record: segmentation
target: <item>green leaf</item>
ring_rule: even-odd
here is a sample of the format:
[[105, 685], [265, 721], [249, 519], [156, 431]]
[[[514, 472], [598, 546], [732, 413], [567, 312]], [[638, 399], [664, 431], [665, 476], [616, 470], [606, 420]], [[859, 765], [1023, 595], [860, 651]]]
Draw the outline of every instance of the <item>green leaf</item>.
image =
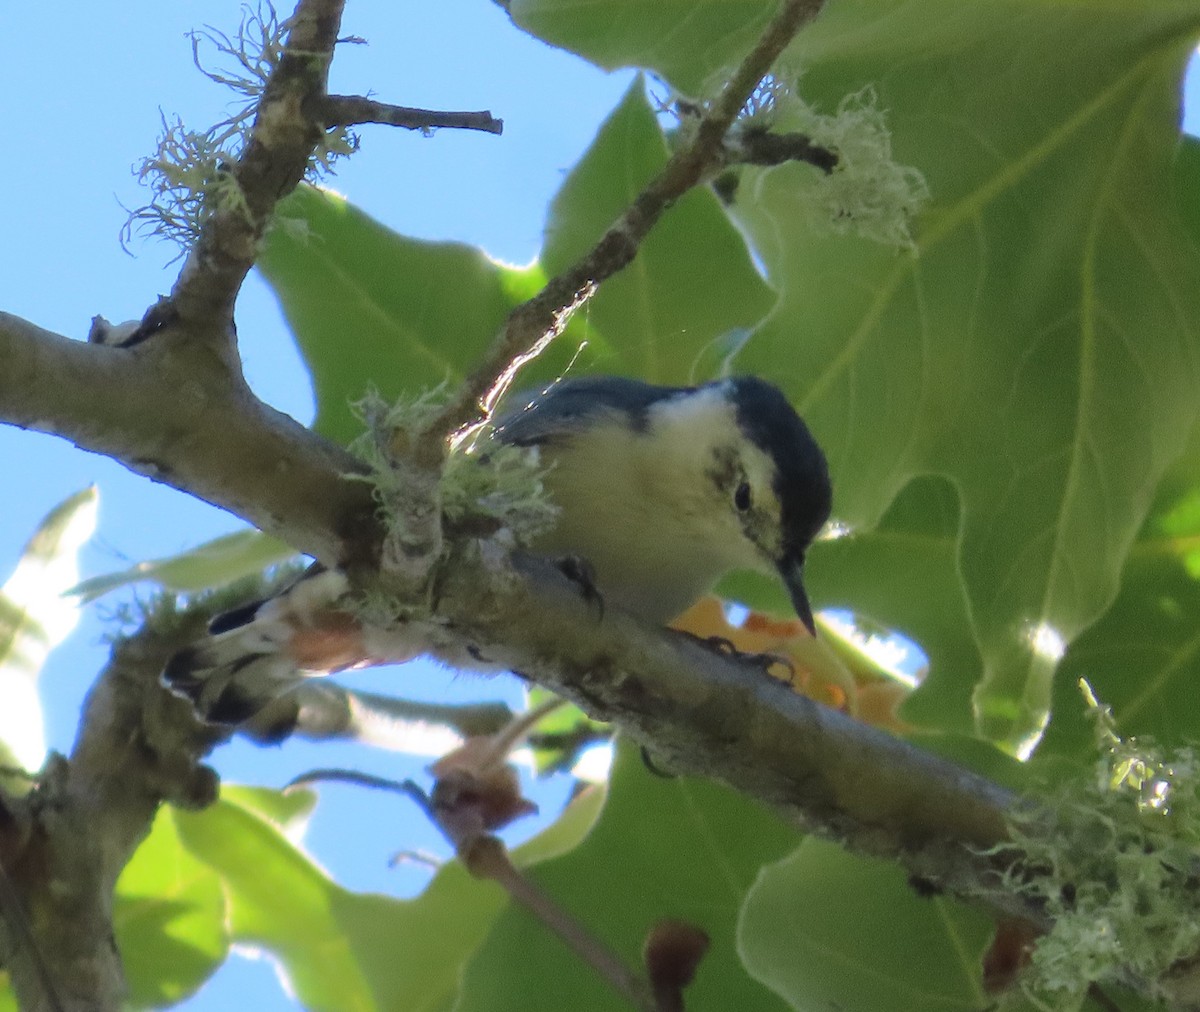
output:
[[1151, 736], [1166, 748], [1200, 740], [1200, 712], [1191, 702], [1200, 673], [1200, 559], [1200, 428], [1196, 428], [1188, 450], [1163, 481], [1156, 502], [1122, 573], [1120, 595], [1102, 619], [1073, 643], [1064, 658], [1055, 693], [1054, 716], [1043, 745], [1043, 751], [1089, 764], [1096, 756], [1094, 725], [1085, 715], [1086, 709], [1077, 682], [1086, 679], [1102, 704], [1111, 708], [1121, 736]]
[[513, 20], [524, 29], [555, 46], [568, 49], [609, 70], [628, 65], [652, 69], [686, 93], [698, 95], [707, 89], [715, 72], [732, 68], [752, 46], [778, 4], [759, 0], [657, 0], [653, 3], [625, 0], [512, 0], [509, 9]]
[[[225, 799], [201, 813], [180, 813], [180, 833], [186, 847], [219, 875], [227, 890], [233, 939], [267, 947], [279, 958], [297, 996], [309, 1006], [330, 1009], [370, 1010], [379, 1007], [363, 969], [363, 953], [355, 951], [356, 929], [361, 911], [356, 898], [335, 884], [286, 838], [280, 827]], [[388, 902], [381, 898], [361, 898], [372, 911], [376, 940], [393, 935]]]
[[222, 784], [221, 791], [222, 799], [249, 811], [282, 829], [291, 837], [302, 835], [319, 798], [316, 790], [293, 787], [282, 791], [262, 787], [230, 784]]
[[[1051, 706], [1051, 679], [1063, 648], [1096, 620], [1115, 598], [1122, 565], [1158, 482], [1179, 453], [1196, 417], [1200, 359], [1193, 320], [1200, 317], [1200, 264], [1194, 239], [1200, 211], [1200, 155], [1178, 135], [1181, 74], [1200, 30], [1200, 4], [1066, 5], [1037, 0], [965, 5], [955, 0], [834, 0], [797, 39], [775, 72], [792, 85], [800, 67], [803, 100], [826, 114], [869, 85], [886, 114], [896, 161], [921, 170], [934, 200], [915, 227], [916, 255], [901, 254], [813, 223], [813, 194], [823, 185], [819, 173], [798, 165], [743, 171], [734, 209], [782, 296], [776, 309], [745, 346], [735, 366], [780, 381], [809, 420], [832, 462], [836, 516], [858, 534], [870, 532], [913, 479], [939, 475], [956, 490], [961, 509], [953, 560], [966, 593], [945, 645], [921, 639], [930, 656], [963, 658], [961, 670], [933, 669], [930, 682], [951, 688], [945, 718], [961, 730], [967, 684], [975, 729], [1019, 752], [1035, 741]], [[525, 27], [602, 65], [650, 67], [686, 92], [734, 57], [728, 48], [733, 21], [747, 26], [733, 48], [740, 53], [773, 4], [721, 5], [515, 0], [514, 17]], [[868, 545], [861, 557], [859, 586], [837, 581], [848, 606], [872, 597]], [[936, 584], [909, 583], [910, 600], [951, 600], [940, 572]], [[781, 130], [797, 115], [785, 95], [775, 113]], [[814, 553], [813, 583], [821, 584], [819, 553]], [[929, 692], [919, 706], [936, 711]]]
[[[754, 268], [744, 241], [707, 188], [696, 188], [680, 199], [650, 232], [633, 263], [604, 283], [582, 313], [590, 333], [602, 335], [588, 362], [601, 372], [628, 374], [659, 383], [682, 384], [710, 378], [736, 343], [721, 339], [755, 324], [770, 309], [775, 297]], [[547, 274], [557, 274], [587, 252], [665, 164], [668, 155], [665, 141], [638, 79], [601, 128], [589, 151], [572, 171], [551, 206], [542, 261]]]
[[94, 486], [68, 497], [47, 515], [25, 547], [15, 570], [0, 591], [0, 765], [18, 765], [29, 770], [40, 768], [45, 756], [42, 709], [36, 685], [41, 669], [51, 650], [68, 635], [78, 622], [78, 602], [63, 594], [78, 581], [77, 553], [95, 530], [98, 494]]
[[984, 671], [972, 699], [978, 731], [1019, 752], [1035, 741], [1049, 711], [1052, 675], [1062, 648], [1103, 613], [1115, 596], [1122, 563], [1149, 507], [1155, 485], [1182, 450], [1197, 413], [1200, 257], [1181, 223], [1172, 191], [1178, 147], [1178, 87], [1200, 23], [1200, 5], [1122, 5], [1099, 8], [1026, 1], [964, 6], [955, 0], [910, 4], [841, 0], [800, 36], [792, 50], [806, 100], [828, 110], [869, 81], [887, 114], [897, 159], [923, 171], [935, 199], [916, 230], [916, 255], [898, 254], [860, 238], [822, 234], [810, 225], [803, 191], [812, 184], [812, 171], [795, 165], [744, 174], [737, 209], [783, 297], [778, 308], [747, 345], [737, 365], [781, 381], [809, 421], [830, 458], [835, 484], [835, 515], [853, 530], [870, 530], [913, 477], [942, 474], [959, 491], [962, 521], [957, 559]]
[[129, 1003], [136, 1008], [150, 1008], [177, 1003], [200, 987], [228, 955], [230, 938], [226, 926], [226, 904], [220, 877], [181, 846], [175, 820], [176, 811], [165, 805], [159, 810], [150, 833], [121, 873], [115, 889], [113, 917], [114, 927], [129, 990]]
[[[270, 791], [223, 790], [222, 801], [201, 813], [176, 813], [185, 846], [222, 878], [228, 898], [233, 939], [266, 948], [278, 959], [293, 992], [306, 1007], [333, 1012], [362, 1012], [448, 1008], [462, 967], [507, 901], [499, 887], [472, 879], [456, 860], [443, 866], [420, 898], [404, 900], [351, 892], [332, 882], [265, 812], [292, 820], [303, 815], [303, 803], [292, 792], [272, 800]], [[576, 845], [593, 823], [604, 792], [593, 790], [578, 798], [554, 825], [514, 853], [520, 864], [554, 856]]]
[[992, 930], [988, 917], [943, 898], [919, 899], [907, 882], [903, 870], [892, 863], [854, 856], [834, 844], [810, 837], [785, 859], [763, 870], [748, 895], [738, 930], [738, 948], [749, 970], [796, 1009], [838, 1008], [851, 1012], [885, 1009], [911, 1009], [973, 1012], [989, 1004], [981, 983], [981, 960]]
[[[778, 1009], [778, 1003], [744, 973], [734, 952], [734, 926], [742, 899], [764, 862], [776, 859], [796, 844], [797, 834], [771, 814], [725, 788], [704, 781], [655, 777], [645, 769], [637, 750], [626, 742], [618, 751], [606, 807], [588, 838], [570, 854], [538, 866], [530, 875], [539, 886], [635, 968], [640, 966], [640, 949], [648, 930], [661, 917], [683, 918], [708, 932], [713, 943], [687, 996], [688, 1011]], [[509, 906], [498, 919], [484, 946], [467, 967], [457, 1011], [586, 1009], [593, 1012], [628, 1008], [608, 986], [523, 909]]]
[[141, 581], [152, 581], [169, 591], [188, 593], [226, 585], [246, 576], [259, 573], [266, 567], [296, 556], [295, 550], [281, 541], [255, 530], [246, 530], [219, 537], [186, 552], [167, 558], [140, 562], [124, 570], [91, 578], [78, 583], [67, 592], [79, 596], [81, 603], [86, 604], [122, 586]]
[[387, 399], [461, 380], [488, 347], [511, 308], [536, 292], [545, 279], [538, 267], [519, 269], [497, 264], [479, 250], [461, 244], [421, 241], [398, 236], [334, 194], [302, 186], [280, 206], [281, 222], [270, 232], [258, 265], [277, 297], [314, 379], [318, 409], [314, 429], [345, 444], [362, 431], [349, 409], [372, 385]]

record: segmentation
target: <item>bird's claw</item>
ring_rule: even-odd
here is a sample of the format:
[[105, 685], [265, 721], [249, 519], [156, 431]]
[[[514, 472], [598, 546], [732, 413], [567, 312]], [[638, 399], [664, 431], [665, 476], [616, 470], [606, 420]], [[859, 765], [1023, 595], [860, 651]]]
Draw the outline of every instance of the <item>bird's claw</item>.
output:
[[[769, 676], [783, 681], [795, 683], [795, 668], [789, 659], [778, 654], [766, 652], [750, 653], [739, 650], [732, 641], [719, 635], [707, 636], [699, 636], [686, 631], [684, 634], [698, 641], [710, 650], [741, 663], [756, 667]], [[774, 671], [777, 666], [785, 669], [786, 675], [781, 676]]]
[[604, 615], [604, 599], [597, 587], [595, 569], [589, 561], [579, 556], [565, 556], [556, 560], [556, 565], [566, 578], [578, 586], [585, 601], [596, 605], [602, 620]]

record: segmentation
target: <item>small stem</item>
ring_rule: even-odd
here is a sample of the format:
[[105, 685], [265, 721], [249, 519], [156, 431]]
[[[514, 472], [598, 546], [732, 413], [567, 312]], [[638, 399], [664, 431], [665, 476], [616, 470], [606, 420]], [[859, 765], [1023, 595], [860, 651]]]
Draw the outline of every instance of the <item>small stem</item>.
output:
[[479, 761], [481, 768], [488, 768], [503, 763], [509, 754], [526, 736], [530, 730], [546, 716], [564, 705], [567, 701], [559, 697], [545, 701], [533, 709], [517, 716], [503, 729], [495, 735], [493, 746], [489, 753]]
[[644, 1012], [657, 1012], [658, 1005], [650, 994], [645, 982], [614, 953], [513, 865], [502, 842], [494, 836], [484, 835], [473, 841], [468, 852], [460, 856], [473, 876], [491, 880], [502, 886], [514, 901], [520, 904], [556, 935], [581, 959], [601, 976], [632, 1005]]
[[409, 779], [398, 781], [357, 771], [338, 768], [318, 768], [299, 775], [291, 780], [284, 786], [284, 790], [294, 787], [306, 786], [317, 783], [339, 782], [402, 794], [417, 803], [432, 820], [436, 821], [428, 795], [413, 781]]
[[320, 95], [312, 97], [305, 110], [327, 128], [375, 123], [415, 130], [427, 130], [443, 128], [474, 130], [500, 135], [503, 131], [503, 120], [493, 117], [490, 111], [449, 111], [427, 110], [379, 102], [361, 96]]

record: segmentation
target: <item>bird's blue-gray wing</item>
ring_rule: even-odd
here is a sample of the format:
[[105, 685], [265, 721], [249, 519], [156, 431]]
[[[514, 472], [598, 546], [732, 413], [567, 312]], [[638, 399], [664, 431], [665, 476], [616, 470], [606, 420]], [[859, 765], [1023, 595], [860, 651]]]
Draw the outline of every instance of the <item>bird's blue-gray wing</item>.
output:
[[579, 428], [580, 422], [607, 413], [623, 415], [631, 428], [640, 431], [646, 426], [650, 408], [653, 404], [682, 390], [655, 386], [635, 379], [612, 377], [583, 377], [558, 382], [544, 389], [525, 391], [508, 399], [508, 410], [496, 423], [495, 438], [503, 442], [519, 445], [534, 445], [569, 436]]

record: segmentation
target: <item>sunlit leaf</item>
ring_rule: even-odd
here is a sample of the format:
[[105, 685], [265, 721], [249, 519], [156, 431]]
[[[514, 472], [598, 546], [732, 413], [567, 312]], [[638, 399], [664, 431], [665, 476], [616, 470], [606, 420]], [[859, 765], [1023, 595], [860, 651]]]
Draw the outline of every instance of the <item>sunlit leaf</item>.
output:
[[45, 753], [41, 702], [37, 690], [37, 680], [50, 651], [70, 633], [77, 623], [79, 602], [63, 593], [78, 581], [77, 553], [95, 529], [98, 500], [97, 490], [93, 486], [66, 499], [45, 517], [23, 551], [15, 571], [0, 590], [0, 764], [15, 764], [31, 770], [41, 766]]
[[234, 784], [222, 784], [221, 795], [223, 800], [253, 813], [283, 829], [290, 839], [302, 836], [311, 815], [317, 803], [318, 796], [315, 790], [293, 788], [283, 791], [260, 787]]
[[[871, 82], [888, 117], [897, 158], [925, 173], [935, 201], [917, 225], [915, 255], [884, 250], [865, 239], [817, 234], [804, 223], [798, 169], [787, 166], [743, 180], [737, 207], [784, 295], [778, 309], [749, 343], [738, 364], [784, 382], [829, 453], [835, 484], [835, 514], [853, 529], [872, 528], [905, 484], [923, 474], [943, 474], [959, 492], [962, 522], [957, 561], [984, 666], [972, 699], [977, 729], [1019, 750], [1036, 738], [1049, 709], [1051, 679], [1060, 651], [1043, 644], [1071, 642], [1114, 598], [1123, 559], [1149, 507], [1155, 484], [1181, 450], [1196, 414], [1198, 302], [1200, 261], [1180, 222], [1173, 195], [1179, 81], [1200, 23], [1200, 11], [1137, 5], [1100, 10], [1027, 2], [963, 7], [956, 3], [870, 5], [846, 0], [832, 6], [795, 44], [806, 99], [832, 111], [841, 97]], [[1030, 72], [1012, 76], [1017, 58]]]
[[699, 94], [717, 71], [734, 66], [753, 44], [777, 5], [767, 0], [699, 0], [660, 0], [653, 3], [607, 0], [512, 0], [509, 8], [515, 23], [550, 43], [571, 50], [608, 69], [632, 65], [655, 70], [686, 93]]
[[[457, 861], [445, 864], [422, 895], [411, 901], [351, 892], [336, 884], [294, 842], [273, 817], [284, 815], [290, 820], [302, 816], [304, 803], [290, 793], [272, 800], [270, 791], [247, 793], [225, 790], [221, 801], [202, 813], [176, 813], [184, 845], [221, 878], [229, 900], [232, 940], [264, 948], [278, 959], [293, 991], [306, 1006], [333, 1012], [359, 1012], [447, 1008], [453, 998], [461, 966], [487, 934], [488, 928], [507, 902], [499, 887], [472, 879]], [[604, 793], [595, 789], [574, 802], [557, 822], [513, 855], [519, 863], [547, 859], [575, 846], [591, 826]]]
[[174, 1004], [196, 990], [227, 957], [230, 942], [226, 920], [226, 902], [220, 877], [181, 845], [175, 823], [175, 810], [165, 806], [158, 813], [151, 832], [123, 870], [115, 890], [113, 922], [133, 1007], [148, 1008]]
[[1152, 511], [1135, 544], [1121, 576], [1121, 591], [1107, 614], [1068, 648], [1056, 687], [1054, 713], [1044, 746], [1047, 751], [1088, 764], [1096, 757], [1095, 732], [1077, 683], [1086, 678], [1101, 703], [1112, 709], [1119, 735], [1151, 736], [1164, 747], [1200, 741], [1200, 710], [1190, 702], [1200, 675], [1200, 572], [1195, 568], [1200, 537], [1200, 516], [1192, 505], [1200, 500], [1200, 432], [1198, 428], [1185, 455], [1166, 476]]
[[[301, 186], [280, 208], [281, 222], [270, 234], [258, 265], [277, 296], [312, 375], [318, 403], [316, 431], [344, 443], [362, 431], [349, 408], [372, 387], [389, 399], [460, 381], [488, 347], [511, 308], [538, 291], [545, 279], [539, 267], [517, 268], [499, 264], [477, 249], [460, 244], [409, 239], [394, 233], [332, 193]], [[569, 357], [569, 338], [564, 340], [561, 354]]]
[[88, 603], [122, 586], [143, 581], [153, 582], [170, 592], [189, 593], [226, 585], [244, 577], [261, 572], [266, 567], [295, 556], [295, 550], [281, 541], [255, 530], [245, 530], [222, 536], [176, 556], [141, 562], [124, 570], [87, 579], [72, 587], [69, 592], [79, 597], [82, 603]]

